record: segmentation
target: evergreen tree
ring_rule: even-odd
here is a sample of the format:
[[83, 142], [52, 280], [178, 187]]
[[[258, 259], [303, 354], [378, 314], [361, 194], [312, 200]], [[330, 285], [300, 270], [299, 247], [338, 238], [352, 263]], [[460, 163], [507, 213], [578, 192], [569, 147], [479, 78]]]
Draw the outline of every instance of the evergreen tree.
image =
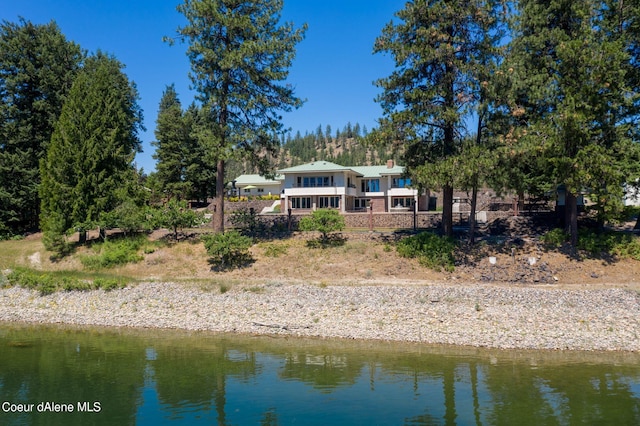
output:
[[215, 194], [217, 177], [216, 168], [217, 159], [213, 156], [211, 151], [207, 145], [208, 141], [209, 119], [207, 112], [193, 104], [187, 110], [184, 115], [184, 120], [186, 128], [190, 131], [189, 136], [186, 140], [185, 150], [186, 156], [185, 162], [186, 166], [184, 179], [189, 189], [189, 198], [205, 202]]
[[628, 179], [634, 179], [640, 175], [636, 139], [639, 97], [637, 76], [638, 70], [638, 57], [633, 54], [638, 45], [637, 32], [632, 29], [638, 22], [637, 8], [627, 8], [621, 0], [586, 0], [581, 2], [522, 0], [520, 6], [510, 62], [514, 70], [515, 80], [512, 113], [520, 118], [521, 128], [517, 135], [519, 144], [530, 147], [539, 146], [548, 165], [545, 177], [554, 190], [559, 184], [566, 187], [566, 224], [574, 246], [578, 243], [577, 212], [577, 195], [586, 188], [599, 206], [600, 221], [606, 220], [608, 210], [613, 211], [621, 204], [623, 183]]
[[289, 85], [281, 84], [288, 77], [288, 71], [295, 54], [295, 45], [302, 40], [305, 28], [295, 30], [291, 23], [280, 24], [281, 0], [186, 0], [177, 8], [187, 19], [187, 25], [178, 29], [179, 36], [189, 43], [187, 54], [191, 62], [192, 71], [191, 77], [207, 119], [208, 131], [205, 138], [200, 139], [216, 162], [216, 185], [213, 221], [214, 229], [221, 233], [224, 229], [225, 162], [232, 158], [248, 158], [263, 173], [268, 173], [271, 166], [265, 153], [274, 155], [278, 144], [278, 135], [282, 130], [280, 111], [289, 111], [302, 105]]
[[36, 25], [22, 19], [17, 24], [4, 21], [0, 24], [0, 233], [14, 234], [37, 228], [39, 221], [39, 207], [38, 186], [40, 182], [39, 161], [44, 155], [66, 96], [84, 58], [84, 54], [78, 45], [67, 40], [54, 22], [43, 25]]
[[188, 154], [190, 134], [190, 130], [186, 125], [181, 105], [174, 85], [169, 85], [165, 90], [160, 102], [155, 132], [156, 140], [152, 144], [157, 148], [153, 156], [156, 161], [156, 181], [162, 194], [168, 198], [183, 198], [190, 189], [185, 180], [185, 176], [187, 167], [186, 158]]
[[136, 187], [136, 170], [131, 166], [135, 155], [140, 149], [140, 141], [137, 135], [142, 128], [142, 113], [137, 103], [138, 95], [135, 87], [122, 71], [123, 66], [115, 58], [99, 53], [93, 57], [88, 58], [82, 71], [75, 80], [64, 105], [50, 142], [46, 156], [41, 163], [42, 182], [40, 190], [42, 212], [41, 223], [46, 242], [53, 246], [66, 231], [73, 227], [88, 227], [99, 222], [102, 214], [110, 211], [130, 195], [129, 189]]
[[332, 130], [330, 125], [327, 125], [325, 130], [325, 134], [327, 139], [327, 142], [330, 143], [332, 142]]
[[391, 22], [383, 29], [383, 33], [375, 42], [374, 53], [387, 52], [393, 56], [397, 67], [391, 76], [379, 80], [375, 83], [384, 90], [377, 100], [383, 108], [384, 117], [380, 121], [380, 129], [375, 137], [391, 142], [398, 141], [404, 145], [405, 161], [408, 167], [415, 175], [417, 181], [429, 187], [441, 187], [443, 191], [443, 233], [449, 236], [453, 234], [452, 210], [453, 194], [456, 172], [456, 162], [449, 160], [459, 154], [465, 132], [461, 131], [478, 101], [474, 81], [488, 50], [493, 49], [491, 33], [497, 23], [498, 1], [478, 0], [462, 2], [451, 0], [418, 0], [406, 3], [406, 8], [396, 13], [399, 23]]

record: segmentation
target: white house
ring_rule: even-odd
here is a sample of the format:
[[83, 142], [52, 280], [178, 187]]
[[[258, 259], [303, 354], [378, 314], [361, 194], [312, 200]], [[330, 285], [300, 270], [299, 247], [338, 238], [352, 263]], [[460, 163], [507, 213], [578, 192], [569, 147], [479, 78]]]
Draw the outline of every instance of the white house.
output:
[[283, 169], [277, 172], [283, 176], [281, 196], [282, 211], [293, 210], [313, 210], [319, 208], [335, 208], [343, 212], [354, 211], [364, 211], [369, 208], [377, 212], [408, 211], [418, 200], [418, 191], [410, 187], [411, 181], [404, 176], [404, 167], [395, 165], [391, 159], [386, 165], [349, 167], [343, 166], [327, 161], [318, 161]]

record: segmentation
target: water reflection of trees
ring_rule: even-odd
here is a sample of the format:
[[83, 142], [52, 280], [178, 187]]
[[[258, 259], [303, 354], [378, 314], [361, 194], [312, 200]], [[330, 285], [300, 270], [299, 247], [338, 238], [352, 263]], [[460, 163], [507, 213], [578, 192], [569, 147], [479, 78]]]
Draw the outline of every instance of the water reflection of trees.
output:
[[329, 392], [338, 387], [354, 384], [361, 375], [361, 371], [363, 366], [363, 360], [343, 354], [325, 353], [290, 352], [285, 355], [285, 364], [279, 375], [283, 379], [291, 380], [296, 379], [324, 392]]
[[219, 425], [227, 424], [225, 408], [226, 402], [226, 385], [228, 377], [246, 378], [255, 375], [257, 371], [255, 353], [249, 352], [244, 352], [232, 358], [229, 355], [231, 351], [237, 352], [223, 341], [218, 344], [208, 344], [203, 347], [196, 349], [187, 344], [183, 346], [165, 345], [160, 346], [156, 349], [157, 355], [152, 365], [157, 392], [160, 401], [175, 409], [180, 409], [186, 404], [193, 404], [203, 410], [210, 410], [213, 402], [217, 416]]
[[[0, 401], [7, 401], [36, 404], [49, 401], [74, 404], [74, 412], [63, 415], [65, 425], [134, 424], [140, 390], [144, 383], [144, 355], [142, 347], [137, 346], [127, 339], [119, 339], [112, 333], [104, 334], [69, 328], [57, 329], [53, 333], [50, 328], [34, 327], [5, 327], [0, 344]], [[23, 415], [11, 416], [18, 420], [15, 424], [54, 424], [34, 409], [33, 413]], [[77, 402], [88, 401], [91, 405], [95, 401], [101, 402], [101, 414], [77, 412]]]
[[[53, 394], [58, 402], [103, 401], [103, 415], [91, 417], [92, 424], [134, 424], [144, 386], [153, 386], [164, 411], [179, 414], [186, 405], [215, 413], [218, 424], [228, 424], [231, 409], [241, 403], [229, 400], [229, 385], [233, 382], [236, 390], [255, 387], [269, 368], [277, 368], [277, 377], [284, 382], [298, 382], [315, 390], [314, 397], [320, 399], [335, 392], [348, 399], [350, 394], [343, 392], [351, 387], [370, 392], [388, 392], [401, 383], [407, 398], [411, 399], [408, 412], [396, 413], [407, 424], [508, 424], [519, 418], [519, 424], [551, 423], [555, 424], [582, 423], [640, 424], [640, 411], [638, 355], [607, 354], [609, 361], [558, 353], [493, 351], [457, 351], [442, 348], [348, 342], [337, 343], [293, 339], [229, 338], [176, 332], [132, 333], [90, 330], [26, 328], [5, 328], [0, 337], [0, 401], [50, 401]], [[257, 409], [254, 419], [265, 425], [278, 424], [285, 412], [278, 400], [266, 398]], [[64, 417], [66, 424], [86, 424], [86, 415]], [[35, 417], [23, 416], [21, 423], [38, 424]]]

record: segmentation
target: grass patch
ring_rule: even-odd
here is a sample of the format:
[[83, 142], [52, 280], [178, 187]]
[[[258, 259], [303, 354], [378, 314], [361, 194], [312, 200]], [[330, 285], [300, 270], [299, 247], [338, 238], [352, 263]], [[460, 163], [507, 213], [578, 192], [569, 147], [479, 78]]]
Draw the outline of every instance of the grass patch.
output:
[[288, 252], [288, 245], [284, 244], [269, 243], [264, 245], [264, 256], [269, 257], [276, 258], [282, 255], [286, 255]]
[[85, 291], [97, 289], [101, 289], [108, 291], [125, 287], [132, 281], [124, 277], [120, 277], [91, 274], [82, 274], [77, 272], [59, 271], [42, 272], [27, 268], [16, 268], [9, 273], [3, 281], [3, 287], [14, 286], [18, 286], [24, 288], [38, 290], [41, 295], [51, 294], [58, 291]]

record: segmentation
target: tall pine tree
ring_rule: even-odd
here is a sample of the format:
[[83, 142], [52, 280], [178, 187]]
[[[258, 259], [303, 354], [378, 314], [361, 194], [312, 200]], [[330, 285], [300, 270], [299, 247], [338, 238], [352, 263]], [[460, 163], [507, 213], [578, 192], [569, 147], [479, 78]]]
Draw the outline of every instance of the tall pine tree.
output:
[[417, 181], [429, 187], [441, 187], [443, 192], [443, 211], [442, 230], [445, 235], [453, 235], [453, 189], [459, 165], [454, 158], [460, 153], [463, 139], [470, 131], [464, 127], [480, 100], [477, 95], [479, 78], [489, 56], [495, 48], [498, 1], [488, 0], [457, 1], [453, 0], [416, 0], [407, 3], [404, 9], [396, 13], [398, 21], [389, 23], [375, 43], [374, 53], [391, 53], [397, 68], [391, 75], [375, 82], [384, 91], [377, 99], [383, 109], [383, 118], [379, 120], [380, 130], [373, 137], [403, 145], [407, 167], [416, 175]]
[[160, 102], [155, 133], [156, 140], [152, 144], [156, 148], [153, 158], [157, 160], [155, 178], [158, 189], [165, 198], [183, 198], [190, 189], [185, 181], [186, 176], [188, 148], [189, 150], [190, 129], [185, 121], [180, 101], [174, 85], [170, 85], [165, 90]]
[[282, 130], [280, 113], [301, 106], [302, 101], [294, 95], [292, 87], [284, 83], [295, 54], [295, 45], [302, 40], [305, 28], [295, 30], [292, 23], [280, 24], [280, 14], [283, 4], [282, 0], [186, 0], [177, 8], [187, 19], [187, 25], [178, 29], [179, 36], [189, 44], [187, 54], [191, 62], [191, 78], [208, 121], [208, 132], [201, 132], [203, 142], [211, 156], [216, 159], [216, 188], [214, 204], [213, 224], [215, 231], [224, 232], [225, 163], [232, 158], [248, 158], [264, 173], [268, 173], [272, 167], [266, 159], [277, 151], [279, 134]]
[[637, 32], [631, 31], [639, 18], [620, 0], [585, 0], [580, 2], [529, 0], [521, 0], [518, 21], [509, 62], [515, 73], [514, 96], [512, 103], [512, 114], [519, 117], [521, 129], [517, 135], [519, 144], [531, 147], [538, 147], [549, 167], [545, 171], [547, 181], [553, 189], [562, 184], [566, 189], [566, 226], [574, 246], [578, 243], [577, 211], [577, 196], [586, 189], [599, 207], [599, 219], [604, 222], [608, 214], [621, 206], [623, 183], [639, 177], [637, 134], [639, 94], [637, 80], [638, 57], [633, 52], [637, 47]]
[[67, 40], [54, 22], [42, 25], [36, 25], [22, 19], [18, 23], [2, 22], [0, 26], [0, 233], [14, 234], [37, 228], [39, 221], [39, 207], [38, 186], [40, 182], [39, 161], [44, 155], [67, 94], [84, 59], [84, 54], [78, 45]]
[[102, 214], [112, 210], [126, 198], [126, 189], [135, 183], [135, 170], [132, 164], [136, 152], [140, 150], [139, 132], [142, 128], [142, 112], [137, 104], [138, 96], [136, 88], [122, 71], [123, 65], [114, 58], [101, 53], [87, 59], [84, 68], [75, 80], [62, 110], [45, 157], [41, 163], [42, 183], [40, 189], [42, 212], [41, 224], [45, 235], [44, 241], [50, 248], [55, 248], [66, 231], [73, 227], [89, 227], [99, 222]]

